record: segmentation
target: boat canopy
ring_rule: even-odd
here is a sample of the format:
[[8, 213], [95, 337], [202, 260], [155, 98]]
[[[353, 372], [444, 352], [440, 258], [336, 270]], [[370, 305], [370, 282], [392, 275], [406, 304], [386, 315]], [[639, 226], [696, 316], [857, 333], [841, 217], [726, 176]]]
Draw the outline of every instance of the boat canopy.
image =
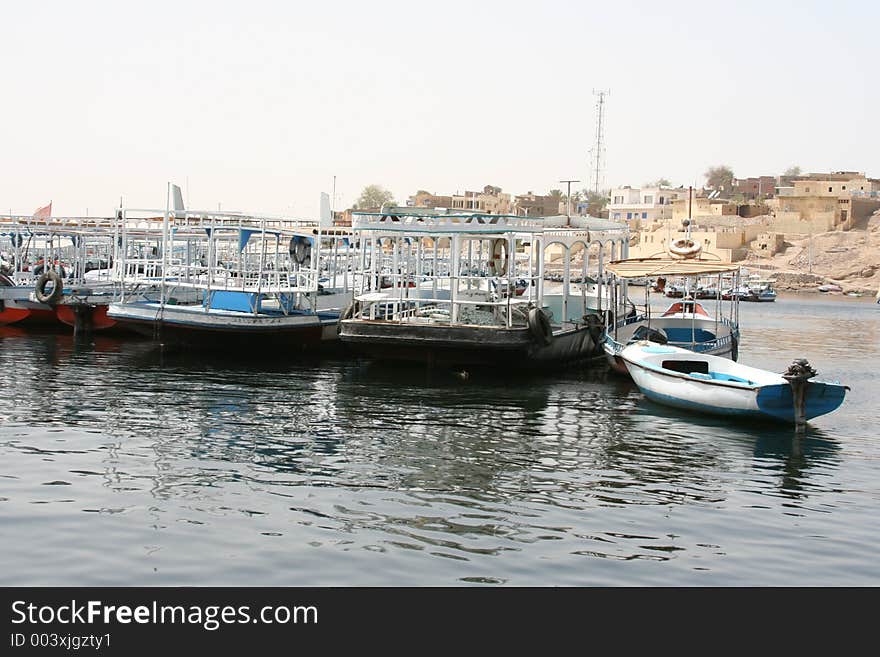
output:
[[606, 265], [606, 270], [613, 273], [620, 278], [641, 278], [657, 276], [695, 276], [736, 272], [741, 268], [738, 264], [726, 262], [695, 259], [645, 258], [637, 258], [614, 261]]

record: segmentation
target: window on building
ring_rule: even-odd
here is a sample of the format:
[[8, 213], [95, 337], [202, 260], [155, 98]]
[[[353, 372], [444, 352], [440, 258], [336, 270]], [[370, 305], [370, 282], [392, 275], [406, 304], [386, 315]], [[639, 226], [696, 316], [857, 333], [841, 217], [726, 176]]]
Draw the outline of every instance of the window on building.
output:
[[805, 190], [808, 194], [810, 191], [810, 187], [806, 187]]
[[641, 217], [643, 219], [647, 219], [647, 212], [642, 212]]
[[665, 200], [663, 196], [660, 196], [659, 199], [659, 204], [662, 205], [664, 204], [664, 200]]
[[831, 186], [828, 187], [828, 192], [832, 192], [833, 191], [833, 187]]
[[841, 188], [842, 191], [846, 190], [846, 186], [844, 185], [842, 185]]
[[614, 203], [617, 204], [622, 204], [623, 202], [623, 196], [615, 196], [614, 199]]
[[643, 202], [646, 204], [653, 204], [653, 195], [646, 195]]
[[614, 219], [620, 219], [620, 214], [621, 213], [618, 212], [614, 213]]
[[632, 219], [632, 212], [627, 212], [627, 219], [630, 220]]

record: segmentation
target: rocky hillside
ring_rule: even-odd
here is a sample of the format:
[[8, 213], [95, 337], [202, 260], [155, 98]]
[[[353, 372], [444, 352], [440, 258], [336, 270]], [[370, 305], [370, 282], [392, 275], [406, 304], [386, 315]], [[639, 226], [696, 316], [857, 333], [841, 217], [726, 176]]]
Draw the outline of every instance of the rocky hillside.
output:
[[854, 292], [875, 295], [880, 287], [880, 211], [871, 217], [863, 228], [846, 231], [835, 231], [786, 240], [785, 249], [773, 256], [762, 258], [753, 253], [741, 264], [750, 269], [763, 271], [774, 276], [779, 290], [815, 290], [822, 284], [835, 284], [841, 286], [843, 293]]

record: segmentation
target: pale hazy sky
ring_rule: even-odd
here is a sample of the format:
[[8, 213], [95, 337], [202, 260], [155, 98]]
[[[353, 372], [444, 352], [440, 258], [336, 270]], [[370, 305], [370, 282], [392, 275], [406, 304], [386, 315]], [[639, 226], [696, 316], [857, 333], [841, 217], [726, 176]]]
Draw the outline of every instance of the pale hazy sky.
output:
[[545, 192], [566, 177], [589, 181], [588, 155], [595, 129], [593, 89], [611, 88], [606, 117], [606, 185], [639, 184], [664, 176], [676, 184], [700, 184], [707, 166], [725, 163], [741, 176], [778, 173], [792, 164], [818, 171], [853, 169], [880, 177], [880, 5], [877, 0], [824, 2], [738, 1], [483, 2], [261, 2], [12, 2], [0, 3], [0, 126], [0, 209], [28, 214], [51, 199], [55, 215], [110, 214], [122, 195], [129, 207], [164, 207], [167, 180], [188, 189], [189, 207], [315, 216], [321, 191], [329, 192], [337, 175], [337, 207], [349, 206], [367, 183], [388, 187], [400, 203], [421, 187], [442, 194], [494, 184], [511, 193]]

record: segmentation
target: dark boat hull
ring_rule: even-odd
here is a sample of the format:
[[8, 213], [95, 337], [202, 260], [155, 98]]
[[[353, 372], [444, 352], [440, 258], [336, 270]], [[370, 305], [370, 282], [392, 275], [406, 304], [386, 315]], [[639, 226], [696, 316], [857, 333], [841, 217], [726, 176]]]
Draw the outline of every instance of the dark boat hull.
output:
[[362, 355], [381, 360], [390, 360], [461, 366], [491, 366], [503, 369], [542, 368], [580, 361], [598, 356], [595, 329], [584, 326], [555, 332], [548, 345], [536, 339], [527, 327], [510, 329], [494, 327], [429, 325], [411, 325], [379, 320], [343, 320], [340, 324], [340, 337], [343, 343]]

